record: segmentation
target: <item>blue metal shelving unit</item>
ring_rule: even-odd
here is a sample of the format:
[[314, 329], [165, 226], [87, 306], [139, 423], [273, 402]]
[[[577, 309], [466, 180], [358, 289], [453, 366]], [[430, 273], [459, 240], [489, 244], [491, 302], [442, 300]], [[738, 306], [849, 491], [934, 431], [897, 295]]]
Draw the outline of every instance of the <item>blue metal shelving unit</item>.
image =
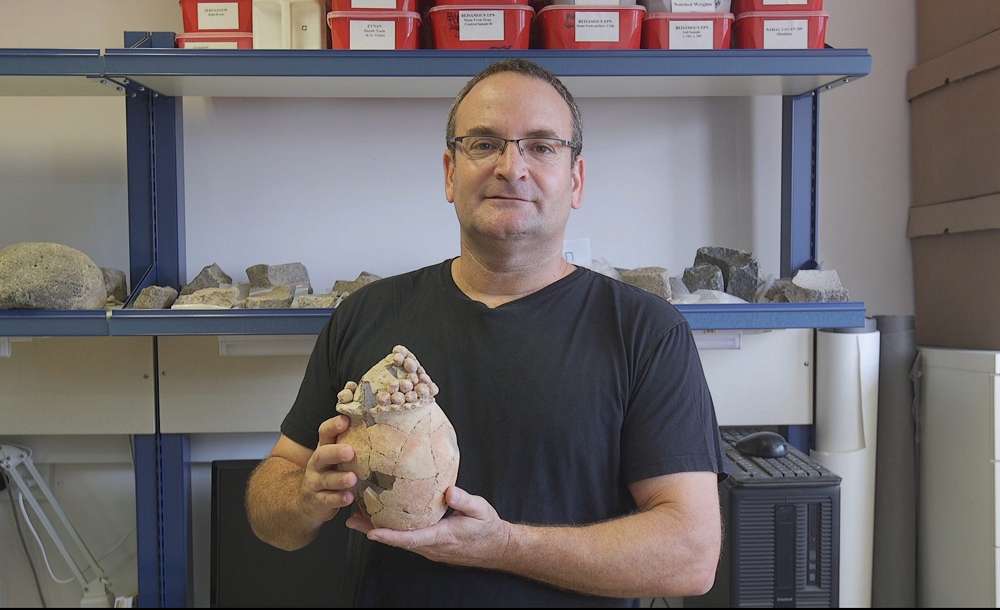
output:
[[[870, 73], [871, 57], [864, 49], [792, 51], [547, 51], [476, 52], [430, 51], [397, 52], [176, 50], [172, 33], [128, 32], [123, 49], [95, 50], [0, 49], [0, 95], [123, 96], [126, 102], [131, 298], [149, 284], [181, 286], [186, 277], [180, 96], [311, 97], [452, 97], [469, 77], [501, 57], [521, 57], [535, 61], [562, 77], [578, 97], [783, 96], [781, 250], [781, 276], [815, 265], [817, 246], [818, 113], [820, 93]], [[136, 481], [141, 603], [144, 607], [189, 605], [191, 597], [190, 520], [187, 436], [159, 434], [158, 422], [156, 434], [136, 438]], [[70, 336], [284, 334], [316, 334], [328, 318], [329, 310], [140, 311], [120, 310], [107, 315], [102, 311], [68, 312], [0, 311], [0, 336]], [[862, 326], [865, 313], [864, 303], [679, 306], [693, 328], [723, 330]], [[800, 445], [808, 436], [808, 427], [795, 427], [788, 432]]]

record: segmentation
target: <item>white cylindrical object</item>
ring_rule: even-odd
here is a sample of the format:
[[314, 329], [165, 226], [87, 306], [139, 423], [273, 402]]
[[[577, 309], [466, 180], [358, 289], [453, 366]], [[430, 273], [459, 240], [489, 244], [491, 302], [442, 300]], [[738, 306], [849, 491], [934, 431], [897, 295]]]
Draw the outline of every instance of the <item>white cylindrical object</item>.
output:
[[878, 389], [880, 334], [874, 330], [874, 320], [862, 330], [820, 330], [817, 334], [817, 374], [815, 428], [816, 449], [810, 453], [815, 460], [842, 477], [840, 527], [840, 577], [839, 598], [841, 607], [871, 607], [872, 566], [873, 562]]
[[821, 330], [817, 332], [817, 366], [815, 432], [815, 448], [820, 451], [833, 452], [850, 452], [873, 446], [876, 440], [876, 419], [878, 396], [879, 348], [880, 335], [877, 331], [865, 332], [844, 332]]
[[839, 607], [871, 608], [872, 566], [873, 561], [876, 451], [873, 447], [851, 452], [834, 452], [812, 451], [810, 455], [817, 462], [842, 477], [840, 497]]

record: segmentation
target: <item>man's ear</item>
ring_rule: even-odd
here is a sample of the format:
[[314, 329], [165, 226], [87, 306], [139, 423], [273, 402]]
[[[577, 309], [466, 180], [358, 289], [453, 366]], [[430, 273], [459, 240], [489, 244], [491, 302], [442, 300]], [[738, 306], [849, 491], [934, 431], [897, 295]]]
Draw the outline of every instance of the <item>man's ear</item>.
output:
[[583, 157], [578, 157], [573, 163], [571, 170], [572, 191], [571, 206], [574, 209], [580, 209], [582, 206], [583, 189], [585, 174], [585, 165]]
[[447, 201], [454, 203], [454, 181], [455, 159], [453, 152], [450, 149], [446, 149], [443, 156], [443, 161], [445, 184], [445, 192]]

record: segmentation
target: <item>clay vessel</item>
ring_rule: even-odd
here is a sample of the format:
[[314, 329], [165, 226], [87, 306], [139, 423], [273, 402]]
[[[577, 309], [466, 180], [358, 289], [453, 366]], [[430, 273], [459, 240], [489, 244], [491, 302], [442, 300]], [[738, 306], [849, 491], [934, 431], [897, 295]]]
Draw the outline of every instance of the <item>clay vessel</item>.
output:
[[355, 505], [378, 527], [405, 530], [424, 528], [437, 523], [447, 511], [443, 493], [458, 480], [459, 451], [454, 428], [434, 399], [440, 390], [411, 352], [403, 346], [395, 346], [393, 351], [364, 374], [358, 383], [348, 382], [338, 396], [337, 411], [350, 417], [351, 426], [337, 441], [352, 446], [355, 452], [354, 460], [341, 465], [341, 469], [355, 472], [358, 477]]

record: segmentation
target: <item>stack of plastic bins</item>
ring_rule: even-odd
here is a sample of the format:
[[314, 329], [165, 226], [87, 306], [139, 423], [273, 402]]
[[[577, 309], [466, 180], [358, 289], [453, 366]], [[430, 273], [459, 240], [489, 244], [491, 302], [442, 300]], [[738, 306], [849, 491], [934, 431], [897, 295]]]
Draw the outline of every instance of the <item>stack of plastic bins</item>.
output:
[[554, 0], [553, 4], [540, 10], [538, 22], [539, 34], [538, 38], [543, 48], [554, 49], [595, 50], [640, 49], [643, 20], [646, 14], [646, 7], [635, 4], [635, 0], [606, 0], [606, 3], [596, 4], [589, 0]]
[[734, 28], [734, 44], [735, 48], [760, 49], [820, 49], [824, 47], [828, 18], [828, 14], [822, 11], [823, 0], [793, 0], [789, 2], [776, 3], [771, 0], [733, 0], [736, 16]]
[[528, 0], [438, 0], [433, 8], [428, 12], [433, 30], [433, 40], [435, 49], [465, 50], [506, 49], [528, 49], [530, 45], [531, 26], [535, 10], [528, 5]]
[[176, 36], [176, 48], [201, 49], [253, 49], [252, 7], [251, 0], [234, 0], [230, 1], [208, 0], [179, 0], [184, 31]]
[[416, 0], [330, 0], [330, 11], [327, 16], [331, 34], [331, 48], [346, 50], [411, 50], [419, 48], [420, 44], [421, 15], [416, 11], [417, 5]]

